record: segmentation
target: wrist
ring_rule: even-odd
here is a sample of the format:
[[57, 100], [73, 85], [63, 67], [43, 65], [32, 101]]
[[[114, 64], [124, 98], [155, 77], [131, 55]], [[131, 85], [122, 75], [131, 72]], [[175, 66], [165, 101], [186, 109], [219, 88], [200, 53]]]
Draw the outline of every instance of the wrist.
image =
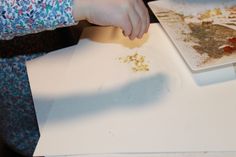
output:
[[75, 20], [75, 21], [86, 20], [87, 18], [88, 7], [87, 6], [86, 1], [89, 1], [87, 0], [73, 0], [72, 9], [72, 15]]

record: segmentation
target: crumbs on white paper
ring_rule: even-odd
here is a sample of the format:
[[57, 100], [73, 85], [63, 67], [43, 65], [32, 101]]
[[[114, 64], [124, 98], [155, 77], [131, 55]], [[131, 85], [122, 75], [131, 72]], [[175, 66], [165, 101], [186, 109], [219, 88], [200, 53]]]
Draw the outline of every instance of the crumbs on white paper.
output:
[[136, 52], [134, 54], [122, 57], [119, 57], [119, 61], [122, 63], [126, 63], [131, 65], [132, 67], [132, 71], [137, 72], [145, 72], [149, 71], [149, 64], [146, 62], [145, 57], [146, 56], [141, 55]]

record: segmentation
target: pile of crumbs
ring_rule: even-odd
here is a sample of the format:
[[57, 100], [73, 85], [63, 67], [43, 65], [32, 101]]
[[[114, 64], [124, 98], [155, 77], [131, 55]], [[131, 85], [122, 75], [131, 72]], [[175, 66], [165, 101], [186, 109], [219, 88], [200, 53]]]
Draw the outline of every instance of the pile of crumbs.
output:
[[136, 51], [133, 55], [129, 55], [124, 57], [120, 57], [119, 60], [123, 63], [127, 63], [132, 65], [132, 70], [135, 72], [144, 72], [149, 71], [149, 66], [146, 62], [145, 64], [145, 56], [143, 56], [139, 54]]

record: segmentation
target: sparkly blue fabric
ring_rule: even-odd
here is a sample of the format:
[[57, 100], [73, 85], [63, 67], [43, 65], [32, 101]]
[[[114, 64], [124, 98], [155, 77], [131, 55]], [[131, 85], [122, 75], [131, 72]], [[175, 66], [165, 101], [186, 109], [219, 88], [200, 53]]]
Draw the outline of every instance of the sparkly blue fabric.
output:
[[0, 0], [0, 39], [10, 39], [16, 36], [21, 36], [27, 34], [40, 32], [41, 31], [54, 29], [58, 27], [62, 27], [76, 24], [72, 15], [72, 6], [73, 0]]
[[0, 120], [0, 134], [3, 139], [6, 143], [9, 146], [17, 152], [26, 156], [32, 156], [34, 150], [39, 138], [39, 132], [32, 97], [27, 75], [25, 63], [28, 60], [30, 60], [43, 54], [36, 54], [32, 55], [28, 55], [16, 56], [12, 58], [0, 58]]

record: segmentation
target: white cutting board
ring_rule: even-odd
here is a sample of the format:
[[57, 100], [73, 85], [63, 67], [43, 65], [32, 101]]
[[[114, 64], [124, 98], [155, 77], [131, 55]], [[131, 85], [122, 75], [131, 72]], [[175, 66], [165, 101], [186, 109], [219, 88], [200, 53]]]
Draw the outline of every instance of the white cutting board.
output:
[[57, 97], [64, 93], [63, 83], [65, 80], [65, 74], [68, 68], [68, 65], [73, 54], [76, 49], [76, 46], [70, 46], [72, 47], [65, 48], [46, 55], [35, 59], [26, 63], [27, 70], [33, 98], [38, 123], [40, 132], [42, 132], [47, 119], [48, 113], [49, 113], [51, 108], [54, 101], [54, 97]]
[[[141, 40], [137, 40], [132, 42], [122, 36], [121, 31], [113, 28], [94, 27], [85, 30], [84, 36], [73, 51], [66, 73], [62, 73], [58, 77], [64, 76], [64, 81], [61, 81], [59, 88], [59, 94], [56, 86], [51, 91], [54, 98], [54, 102], [43, 130], [38, 144], [34, 154], [36, 156], [70, 155], [107, 154], [120, 154], [133, 153], [137, 154], [170, 152], [236, 151], [236, 103], [235, 99], [236, 87], [236, 81], [234, 80], [202, 87], [197, 85], [194, 81], [189, 71], [177, 51], [168, 38], [159, 24], [152, 24], [148, 34]], [[124, 56], [132, 54], [136, 51], [145, 56], [150, 66], [150, 72], [132, 72], [131, 66], [120, 62], [118, 58]], [[35, 87], [31, 87], [33, 92]], [[31, 77], [30, 71], [28, 76]]]

